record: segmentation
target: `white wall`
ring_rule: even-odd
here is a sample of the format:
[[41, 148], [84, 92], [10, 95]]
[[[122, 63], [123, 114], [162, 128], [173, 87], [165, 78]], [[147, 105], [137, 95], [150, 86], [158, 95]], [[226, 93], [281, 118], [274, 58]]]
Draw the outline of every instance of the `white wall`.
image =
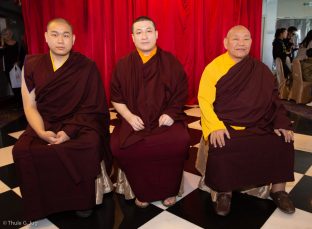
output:
[[312, 0], [278, 0], [277, 17], [278, 18], [299, 18], [297, 19], [306, 18], [312, 18], [312, 7], [302, 5], [304, 4], [302, 3], [307, 3], [311, 2], [312, 5]]
[[272, 44], [274, 37], [275, 32], [275, 28], [277, 13], [278, 4], [278, 0], [263, 0], [263, 7], [262, 18], [263, 26], [262, 53], [262, 61], [271, 69], [273, 61], [272, 50]]

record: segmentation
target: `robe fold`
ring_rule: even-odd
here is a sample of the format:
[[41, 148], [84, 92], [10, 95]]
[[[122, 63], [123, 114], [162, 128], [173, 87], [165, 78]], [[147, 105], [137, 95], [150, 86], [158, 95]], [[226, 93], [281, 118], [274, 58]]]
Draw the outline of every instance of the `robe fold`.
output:
[[51, 145], [39, 138], [33, 129], [28, 125], [26, 130], [17, 141], [13, 149], [13, 157], [20, 182], [21, 192], [25, 210], [25, 218], [31, 220], [41, 218], [53, 213], [61, 211], [91, 209], [95, 204], [95, 180], [101, 169], [100, 162], [104, 160], [107, 173], [110, 174], [112, 157], [109, 146], [109, 113], [99, 71], [94, 62], [79, 53], [71, 52], [69, 57], [63, 65], [54, 72], [49, 54], [37, 55], [30, 55], [26, 57], [24, 67], [24, 76], [26, 85], [29, 92], [35, 89], [37, 108], [43, 119], [45, 130], [56, 132], [63, 130], [71, 139], [61, 144]]
[[[278, 97], [278, 93], [273, 75], [267, 67], [262, 63], [250, 57], [246, 57], [241, 61], [233, 66], [216, 84], [216, 98], [213, 105], [214, 110], [218, 117], [226, 126], [230, 133], [231, 139], [225, 138], [225, 146], [214, 148], [210, 143], [206, 171], [206, 176], [205, 180], [208, 186], [217, 191], [229, 191], [248, 186], [293, 181], [294, 155], [294, 151], [293, 142], [289, 143], [285, 143], [284, 136], [278, 136], [274, 133], [274, 129], [291, 129], [291, 123], [286, 115], [286, 111]], [[230, 126], [242, 126], [246, 129], [239, 130], [235, 130]]]
[[[187, 99], [188, 88], [186, 75], [182, 66], [173, 55], [158, 48], [156, 53], [147, 63], [143, 64], [138, 52], [134, 51], [118, 62], [112, 77], [111, 86], [111, 99], [113, 102], [125, 104], [132, 113], [138, 116], [143, 120], [145, 129], [138, 131], [134, 131], [130, 124], [119, 115], [120, 122], [114, 130], [111, 136], [111, 147], [113, 155], [116, 159], [119, 166], [124, 171], [133, 191], [139, 200], [148, 202], [158, 200], [177, 195], [182, 178], [184, 162], [188, 155], [189, 143], [189, 137], [187, 126], [184, 122], [186, 116], [183, 111], [183, 107]], [[158, 118], [163, 114], [168, 114], [175, 122], [171, 127], [165, 126], [159, 127]]]

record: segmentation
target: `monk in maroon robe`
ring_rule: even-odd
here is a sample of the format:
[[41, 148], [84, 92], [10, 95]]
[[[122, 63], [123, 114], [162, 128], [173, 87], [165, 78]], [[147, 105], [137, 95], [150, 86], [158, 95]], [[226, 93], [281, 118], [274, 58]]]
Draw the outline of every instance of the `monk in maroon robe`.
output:
[[[251, 38], [249, 30], [242, 26], [236, 26], [229, 31], [224, 41], [227, 52], [218, 57], [206, 67], [201, 80], [199, 92], [199, 103], [202, 114], [202, 121], [204, 138], [209, 140], [209, 150], [205, 178], [206, 183], [209, 187], [218, 192], [217, 199], [214, 203], [216, 213], [223, 216], [229, 214], [230, 208], [232, 191], [246, 187], [266, 185], [272, 184], [271, 196], [279, 209], [288, 214], [296, 212], [293, 204], [285, 190], [286, 182], [294, 180], [293, 170], [294, 162], [293, 134], [290, 121], [286, 115], [286, 111], [278, 98], [277, 90], [274, 77], [266, 65], [248, 56], [251, 44]], [[207, 117], [211, 117], [208, 121]]]
[[113, 155], [126, 176], [136, 198], [135, 203], [140, 207], [146, 207], [150, 201], [163, 200], [164, 205], [169, 206], [175, 203], [182, 179], [184, 162], [187, 157], [189, 146], [189, 137], [187, 126], [184, 121], [185, 117], [183, 107], [187, 99], [188, 88], [186, 75], [181, 64], [173, 55], [156, 47], [157, 32], [154, 23], [150, 18], [143, 16], [133, 22], [133, 40], [137, 49], [118, 62], [111, 83], [111, 97], [112, 103], [119, 114], [120, 124], [116, 126], [111, 136], [111, 146]]
[[86, 216], [91, 212], [82, 211], [92, 209], [96, 203], [95, 181], [101, 170], [100, 164], [103, 159], [108, 173], [111, 166], [111, 158], [109, 148], [109, 113], [99, 71], [94, 62], [81, 54], [71, 51], [75, 38], [70, 24], [66, 20], [58, 18], [49, 22], [45, 36], [50, 49], [50, 53], [41, 55], [30, 55], [26, 57], [24, 66], [22, 86], [22, 91], [25, 114], [29, 124], [26, 130], [18, 140], [13, 149], [13, 157], [20, 182], [20, 186], [26, 219], [31, 220], [42, 218], [52, 213], [69, 210], [82, 210], [79, 215]]

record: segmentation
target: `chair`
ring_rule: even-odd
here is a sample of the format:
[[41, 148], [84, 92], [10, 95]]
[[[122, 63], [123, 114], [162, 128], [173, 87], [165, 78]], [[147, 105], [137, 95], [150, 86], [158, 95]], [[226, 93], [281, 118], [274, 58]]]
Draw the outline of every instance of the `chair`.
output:
[[292, 66], [293, 71], [292, 76], [293, 74], [293, 80], [292, 87], [289, 94], [288, 99], [288, 100], [293, 99], [291, 100], [295, 100], [296, 103], [305, 103], [303, 104], [310, 102], [312, 99], [311, 91], [312, 89], [312, 82], [309, 82], [303, 81], [302, 73], [301, 69], [301, 65], [299, 60], [294, 60], [293, 63], [293, 68]]
[[275, 60], [276, 70], [276, 76], [278, 84], [279, 97], [282, 99], [288, 99], [289, 91], [289, 87], [287, 85], [287, 80], [284, 76], [283, 66], [282, 62], [280, 58], [276, 58]]

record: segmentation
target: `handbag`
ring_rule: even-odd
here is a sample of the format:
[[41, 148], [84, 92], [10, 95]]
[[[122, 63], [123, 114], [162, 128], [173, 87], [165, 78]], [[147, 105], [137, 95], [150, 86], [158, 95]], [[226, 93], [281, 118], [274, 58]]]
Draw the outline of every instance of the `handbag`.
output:
[[14, 88], [20, 88], [21, 86], [21, 70], [17, 64], [14, 64], [13, 68], [11, 69], [9, 73], [10, 77], [11, 87]]

